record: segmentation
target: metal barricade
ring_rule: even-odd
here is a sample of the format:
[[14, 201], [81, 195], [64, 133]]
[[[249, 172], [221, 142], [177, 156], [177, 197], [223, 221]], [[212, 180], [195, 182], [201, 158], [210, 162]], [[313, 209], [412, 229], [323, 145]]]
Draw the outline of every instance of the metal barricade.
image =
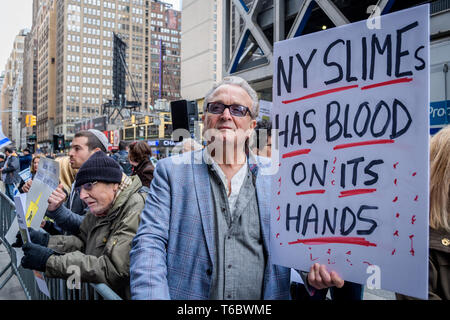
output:
[[106, 284], [100, 283], [101, 284], [87, 283], [81, 283], [78, 289], [70, 289], [68, 288], [66, 280], [62, 279], [51, 278], [46, 280], [50, 295], [50, 298], [41, 292], [39, 290], [36, 285], [35, 300], [70, 300], [74, 301], [85, 300], [121, 300], [123, 299], [119, 296], [110, 288]]
[[0, 242], [7, 251], [10, 258], [10, 262], [0, 271], [0, 278], [8, 271], [10, 272], [0, 284], [0, 291], [15, 274], [20, 284], [23, 289], [27, 299], [30, 299], [30, 294], [27, 288], [17, 267], [17, 262], [16, 253], [14, 250], [5, 238], [6, 235], [14, 220], [15, 216], [15, 206], [14, 202], [10, 200], [8, 196], [2, 192], [0, 192]]
[[5, 237], [14, 220], [15, 214], [15, 204], [4, 193], [0, 191], [0, 242], [6, 249], [10, 257], [10, 261], [0, 272], [0, 279], [10, 269], [10, 273], [0, 284], [0, 290], [4, 287], [7, 282], [15, 275], [24, 291], [25, 295], [28, 300], [123, 300], [114, 291], [105, 284], [81, 283], [80, 288], [69, 289], [67, 285], [67, 281], [63, 279], [51, 278], [46, 279], [47, 286], [50, 294], [50, 298], [48, 297], [39, 290], [33, 271], [28, 269], [22, 268], [21, 266], [17, 267], [17, 260], [15, 251], [8, 242]]

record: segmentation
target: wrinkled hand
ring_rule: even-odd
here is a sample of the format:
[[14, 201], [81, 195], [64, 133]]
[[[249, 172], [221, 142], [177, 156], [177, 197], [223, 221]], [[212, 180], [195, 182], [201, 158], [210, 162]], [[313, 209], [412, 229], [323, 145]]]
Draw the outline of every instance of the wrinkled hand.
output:
[[47, 260], [52, 255], [56, 253], [53, 250], [43, 246], [28, 242], [23, 245], [22, 249], [24, 253], [21, 263], [24, 268], [45, 272]]
[[344, 281], [337, 273], [333, 271], [330, 273], [327, 271], [325, 265], [320, 265], [316, 262], [310, 269], [307, 280], [310, 285], [317, 289], [322, 289], [331, 287], [335, 286], [338, 288], [342, 288]]
[[30, 180], [26, 182], [22, 187], [22, 191], [25, 193], [29, 192], [30, 188], [31, 190], [32, 180]]
[[60, 207], [64, 202], [66, 198], [66, 195], [64, 191], [63, 192], [63, 187], [61, 183], [57, 188], [53, 191], [48, 200], [48, 206], [47, 210], [50, 211], [54, 211]]

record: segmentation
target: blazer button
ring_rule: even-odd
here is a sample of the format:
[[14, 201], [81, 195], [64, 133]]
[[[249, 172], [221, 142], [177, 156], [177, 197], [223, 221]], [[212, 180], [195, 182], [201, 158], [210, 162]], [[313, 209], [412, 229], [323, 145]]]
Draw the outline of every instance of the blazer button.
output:
[[444, 246], [449, 246], [450, 244], [450, 240], [446, 238], [443, 238], [442, 241], [441, 241]]
[[212, 270], [211, 269], [207, 269], [206, 272], [207, 275], [210, 276], [212, 275]]

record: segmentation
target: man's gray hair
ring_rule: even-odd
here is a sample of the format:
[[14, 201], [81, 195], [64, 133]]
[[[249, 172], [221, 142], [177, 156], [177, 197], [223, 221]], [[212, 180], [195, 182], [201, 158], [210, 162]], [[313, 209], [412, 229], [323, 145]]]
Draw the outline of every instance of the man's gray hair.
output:
[[254, 120], [258, 116], [259, 112], [259, 99], [255, 90], [249, 85], [247, 81], [240, 77], [236, 76], [227, 76], [220, 82], [214, 85], [212, 89], [205, 95], [205, 100], [203, 109], [206, 114], [206, 108], [207, 104], [210, 100], [214, 92], [220, 87], [226, 85], [233, 85], [238, 86], [245, 90], [250, 97], [252, 101], [252, 111], [249, 113]]

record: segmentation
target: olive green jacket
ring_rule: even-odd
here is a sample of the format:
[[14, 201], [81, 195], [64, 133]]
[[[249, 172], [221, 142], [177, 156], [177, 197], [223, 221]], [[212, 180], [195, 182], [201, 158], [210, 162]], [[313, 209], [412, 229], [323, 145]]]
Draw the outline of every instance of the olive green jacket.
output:
[[51, 255], [46, 264], [45, 276], [66, 279], [73, 275], [76, 267], [80, 269], [79, 273], [81, 282], [102, 283], [106, 284], [124, 299], [130, 299], [129, 276], [129, 266], [130, 262], [129, 255], [132, 240], [136, 234], [140, 220], [140, 214], [144, 206], [146, 193], [138, 192], [142, 185], [138, 176], [129, 178], [133, 180], [129, 186], [122, 190], [105, 217], [97, 217], [88, 212], [81, 225], [79, 234], [68, 236], [58, 235], [50, 237], [48, 247], [61, 254]]

